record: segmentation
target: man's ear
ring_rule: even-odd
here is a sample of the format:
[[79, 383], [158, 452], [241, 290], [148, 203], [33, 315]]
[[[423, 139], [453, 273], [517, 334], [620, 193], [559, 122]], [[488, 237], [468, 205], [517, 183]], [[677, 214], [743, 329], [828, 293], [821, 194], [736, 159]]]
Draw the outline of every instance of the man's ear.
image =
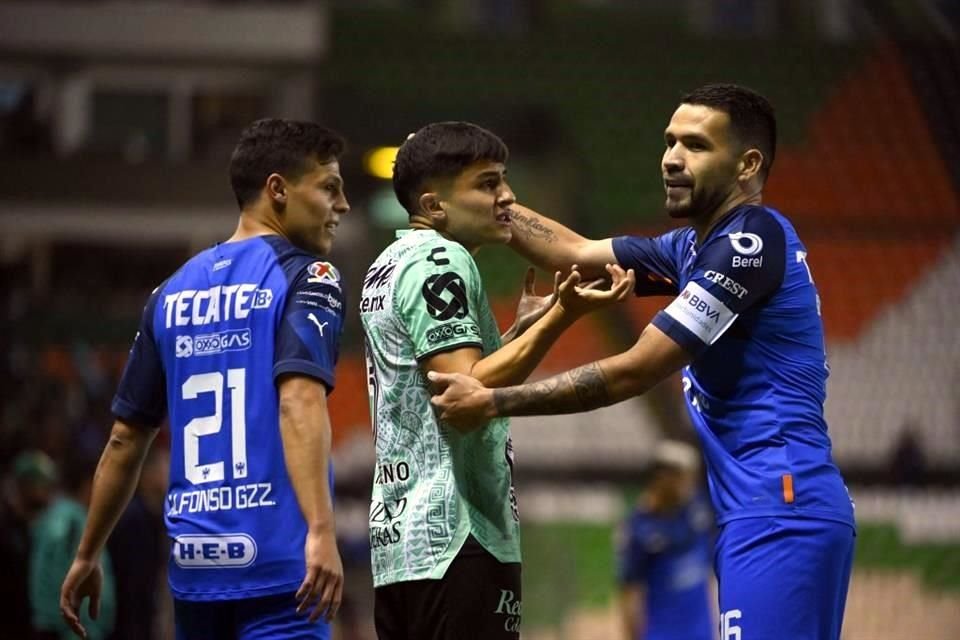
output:
[[436, 222], [445, 221], [446, 213], [440, 195], [436, 192], [426, 192], [421, 194], [418, 200], [418, 210], [420, 214]]
[[738, 164], [738, 180], [745, 183], [759, 174], [763, 163], [763, 154], [758, 148], [751, 148], [743, 153]]
[[287, 201], [287, 184], [285, 178], [277, 173], [271, 173], [266, 180], [266, 189], [269, 200], [275, 205], [284, 206]]

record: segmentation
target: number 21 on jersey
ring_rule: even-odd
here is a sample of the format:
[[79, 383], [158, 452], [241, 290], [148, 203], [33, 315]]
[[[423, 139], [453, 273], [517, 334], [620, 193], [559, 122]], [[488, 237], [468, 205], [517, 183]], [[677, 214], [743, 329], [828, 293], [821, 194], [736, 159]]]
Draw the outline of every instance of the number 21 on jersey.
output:
[[[223, 416], [224, 375], [220, 372], [190, 375], [181, 387], [183, 400], [193, 400], [205, 393], [214, 393], [214, 415], [193, 418], [185, 425], [183, 431], [184, 469], [186, 477], [193, 485], [224, 480], [224, 461], [200, 464], [200, 438], [221, 432]], [[230, 393], [232, 420], [230, 431], [233, 468], [233, 478], [245, 478], [248, 474], [246, 444], [245, 403], [246, 369], [227, 369], [226, 383]]]

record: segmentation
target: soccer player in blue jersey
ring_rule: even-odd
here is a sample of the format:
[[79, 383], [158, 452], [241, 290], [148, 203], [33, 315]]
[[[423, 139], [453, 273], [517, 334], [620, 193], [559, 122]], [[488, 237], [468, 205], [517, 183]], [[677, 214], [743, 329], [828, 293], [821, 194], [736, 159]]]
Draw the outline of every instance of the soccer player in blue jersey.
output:
[[668, 215], [687, 221], [689, 225], [654, 238], [631, 237], [591, 240], [527, 209], [517, 207], [512, 246], [544, 268], [579, 265], [585, 278], [600, 273], [607, 262], [636, 270], [637, 295], [670, 294], [678, 296], [650, 322], [630, 350], [533, 384], [488, 390], [468, 375], [429, 373], [444, 393], [433, 400], [449, 423], [474, 424], [494, 416], [573, 413], [593, 409], [639, 395], [681, 368], [688, 411], [702, 441], [719, 533], [717, 555], [722, 640], [814, 639], [838, 640], [853, 557], [855, 527], [852, 504], [832, 455], [823, 409], [828, 371], [819, 301], [805, 247], [787, 217], [762, 202], [762, 190], [775, 156], [776, 124], [772, 107], [764, 97], [737, 85], [706, 85], [683, 97], [665, 131], [661, 166]]
[[97, 615], [102, 577], [98, 562], [106, 540], [136, 487], [145, 456], [164, 416], [170, 420], [170, 481], [165, 504], [165, 521], [172, 544], [169, 570], [178, 640], [305, 638], [329, 638], [329, 622], [341, 600], [343, 571], [336, 543], [329, 468], [330, 426], [325, 397], [332, 390], [345, 303], [338, 272], [331, 264], [316, 258], [330, 251], [340, 219], [349, 209], [337, 160], [345, 145], [340, 135], [313, 123], [269, 119], [257, 121], [244, 130], [230, 162], [231, 183], [241, 211], [238, 227], [231, 238], [198, 254], [156, 288], [148, 300], [112, 408], [117, 420], [97, 469], [88, 519], [75, 559], [61, 588], [61, 612], [78, 635], [85, 633], [76, 615], [83, 599], [89, 596], [91, 614]]
[[710, 584], [712, 580], [713, 532], [713, 514], [698, 490], [699, 454], [695, 448], [683, 442], [666, 440], [659, 443], [654, 454], [653, 472], [635, 507], [619, 528], [617, 538], [618, 579], [620, 586], [620, 606], [626, 640], [714, 640], [716, 635], [711, 608]]

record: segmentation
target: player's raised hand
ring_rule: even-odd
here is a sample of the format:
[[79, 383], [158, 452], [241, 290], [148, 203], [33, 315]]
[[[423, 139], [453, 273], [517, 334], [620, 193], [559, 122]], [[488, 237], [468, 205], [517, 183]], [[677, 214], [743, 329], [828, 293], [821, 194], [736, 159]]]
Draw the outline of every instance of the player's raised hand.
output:
[[557, 283], [555, 283], [554, 290], [549, 295], [543, 296], [537, 295], [535, 286], [536, 274], [535, 268], [529, 267], [526, 271], [517, 310], [514, 324], [505, 336], [505, 342], [522, 334], [548, 311], [557, 300]]
[[577, 265], [573, 265], [568, 278], [558, 285], [558, 304], [562, 306], [565, 312], [578, 316], [622, 301], [628, 297], [635, 285], [635, 275], [632, 269], [625, 271], [618, 265], [612, 264], [606, 264], [606, 270], [610, 277], [610, 288], [602, 288], [608, 279], [601, 278], [582, 284]]
[[337, 547], [334, 530], [330, 529], [317, 532], [308, 532], [305, 544], [306, 575], [296, 594], [298, 604], [297, 613], [302, 613], [312, 608], [309, 617], [309, 622], [316, 622], [322, 615], [328, 623], [335, 616], [341, 604], [344, 577], [342, 564]]
[[475, 378], [460, 373], [443, 373], [431, 371], [426, 374], [431, 383], [434, 394], [430, 401], [440, 412], [440, 419], [462, 430], [470, 430], [478, 428], [487, 423], [494, 415], [491, 391]]
[[80, 611], [83, 600], [89, 596], [90, 601], [88, 610], [91, 618], [96, 620], [99, 615], [100, 596], [103, 579], [103, 575], [99, 563], [76, 558], [73, 562], [62, 584], [60, 598], [60, 611], [62, 616], [74, 633], [81, 638], [87, 638], [87, 633], [80, 620]]

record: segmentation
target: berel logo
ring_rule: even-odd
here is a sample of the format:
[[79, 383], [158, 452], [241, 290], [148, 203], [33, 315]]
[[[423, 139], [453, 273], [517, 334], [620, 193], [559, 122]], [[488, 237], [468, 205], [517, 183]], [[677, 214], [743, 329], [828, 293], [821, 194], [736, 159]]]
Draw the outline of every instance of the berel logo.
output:
[[253, 538], [246, 534], [237, 533], [221, 535], [195, 535], [191, 534], [177, 536], [173, 543], [172, 553], [174, 561], [182, 568], [239, 568], [248, 566], [253, 563], [257, 555], [257, 546]]
[[757, 268], [762, 267], [763, 261], [763, 256], [751, 257], [733, 256], [732, 258], [731, 267], [736, 268]]
[[747, 256], [753, 256], [761, 252], [763, 248], [763, 242], [761, 237], [756, 234], [744, 232], [734, 232], [729, 234], [729, 240], [733, 249], [739, 254]]

